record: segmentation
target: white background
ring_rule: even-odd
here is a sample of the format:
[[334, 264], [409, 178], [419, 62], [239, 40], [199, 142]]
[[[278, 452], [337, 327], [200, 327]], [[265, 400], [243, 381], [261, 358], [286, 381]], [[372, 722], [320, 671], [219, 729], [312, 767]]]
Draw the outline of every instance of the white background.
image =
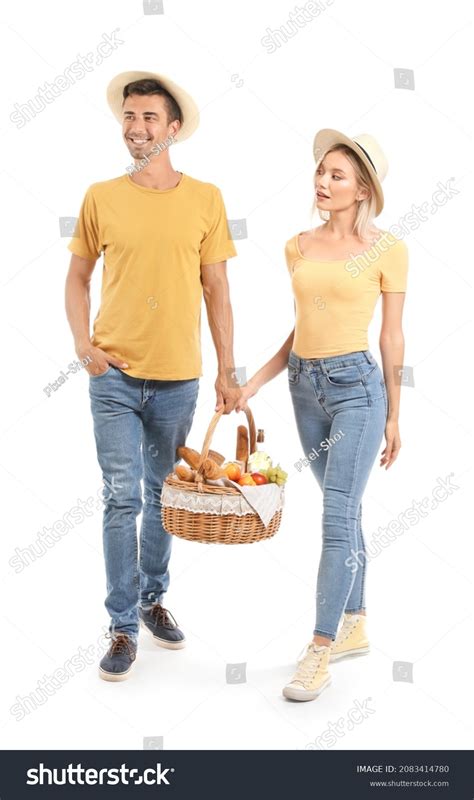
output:
[[[283, 27], [295, 6], [284, 0], [231, 3], [164, 0], [164, 14], [144, 14], [140, 1], [69, 4], [27, 2], [4, 9], [1, 49], [4, 56], [1, 129], [3, 205], [1, 333], [3, 381], [0, 450], [2, 480], [0, 734], [3, 748], [142, 748], [144, 736], [167, 748], [310, 749], [329, 724], [346, 717], [358, 700], [374, 711], [338, 738], [335, 748], [469, 748], [473, 746], [472, 638], [472, 365], [472, 161], [472, 33], [469, 4], [457, 0], [437, 9], [431, 2], [354, 3], [337, 0], [270, 55], [261, 42], [267, 28]], [[280, 696], [299, 651], [311, 637], [322, 512], [320, 492], [308, 468], [299, 473], [293, 465], [302, 456], [284, 372], [250, 402], [258, 426], [265, 429], [267, 450], [290, 474], [281, 532], [269, 542], [247, 547], [218, 547], [175, 541], [171, 566], [172, 582], [166, 601], [189, 638], [186, 650], [169, 653], [142, 634], [134, 676], [119, 685], [98, 680], [96, 661], [70, 678], [47, 702], [17, 721], [11, 711], [16, 699], [33, 693], [39, 679], [65, 665], [80, 647], [94, 646], [107, 622], [99, 510], [18, 574], [9, 563], [17, 547], [29, 548], [40, 530], [101, 489], [85, 372], [74, 375], [48, 399], [43, 389], [76, 357], [64, 310], [64, 283], [69, 262], [68, 239], [59, 235], [59, 217], [76, 215], [89, 184], [123, 174], [130, 158], [104, 96], [107, 83], [116, 74], [127, 69], [150, 69], [168, 74], [197, 98], [202, 123], [194, 136], [171, 151], [174, 168], [221, 187], [229, 218], [247, 220], [248, 238], [237, 242], [238, 255], [228, 266], [235, 321], [235, 361], [250, 375], [280, 348], [293, 326], [293, 298], [282, 251], [287, 238], [310, 226], [314, 133], [323, 126], [376, 136], [389, 158], [385, 209], [376, 224], [385, 230], [434, 196], [439, 182], [451, 181], [458, 192], [404, 237], [410, 253], [409, 286], [405, 309], [406, 364], [414, 368], [415, 386], [402, 388], [400, 459], [386, 472], [375, 464], [364, 499], [364, 532], [369, 546], [375, 531], [431, 492], [447, 474], [458, 487], [439, 507], [370, 561], [368, 580], [368, 621], [372, 650], [370, 657], [332, 666], [333, 685], [315, 703], [291, 704]], [[20, 129], [9, 119], [15, 103], [22, 104], [115, 29], [123, 45]], [[189, 445], [199, 449], [213, 414], [216, 360], [203, 306], [204, 375]], [[238, 415], [221, 418], [212, 444], [232, 458]], [[227, 684], [225, 665], [246, 663], [246, 683]], [[414, 70], [415, 89], [394, 88], [396, 68]], [[380, 304], [369, 331], [370, 348], [379, 362]], [[393, 661], [413, 663], [413, 682], [393, 679]], [[93, 319], [99, 306], [100, 262], [93, 278]]]

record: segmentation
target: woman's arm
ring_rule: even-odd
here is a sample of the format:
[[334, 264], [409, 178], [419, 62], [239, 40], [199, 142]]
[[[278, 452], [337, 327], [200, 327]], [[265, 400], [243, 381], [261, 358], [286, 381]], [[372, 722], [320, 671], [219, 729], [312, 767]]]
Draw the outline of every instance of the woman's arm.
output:
[[402, 327], [402, 318], [405, 296], [404, 292], [383, 292], [382, 297], [382, 324], [379, 342], [382, 359], [384, 378], [387, 390], [388, 406], [388, 412], [385, 433], [387, 444], [383, 452], [380, 465], [388, 469], [397, 457], [401, 444], [398, 426], [401, 387], [405, 345]]
[[286, 368], [288, 362], [289, 354], [293, 344], [295, 329], [293, 329], [284, 343], [274, 356], [259, 369], [247, 382], [242, 388], [241, 397], [234, 410], [239, 411], [243, 409], [248, 399], [257, 393], [258, 390], [265, 384], [270, 381]]

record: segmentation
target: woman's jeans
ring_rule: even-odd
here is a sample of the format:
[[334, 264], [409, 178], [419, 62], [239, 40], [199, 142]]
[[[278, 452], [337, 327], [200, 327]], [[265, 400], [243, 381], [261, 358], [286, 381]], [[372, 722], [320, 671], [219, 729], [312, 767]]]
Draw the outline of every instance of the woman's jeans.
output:
[[384, 433], [387, 415], [387, 393], [382, 373], [370, 350], [317, 359], [302, 359], [291, 350], [288, 365], [288, 381], [304, 457], [297, 467], [301, 469], [309, 465], [323, 493], [322, 548], [317, 581], [315, 634], [335, 639], [339, 623], [344, 611], [357, 611], [365, 609], [365, 548], [361, 525], [361, 499]]
[[[171, 553], [172, 536], [162, 526], [160, 497], [164, 479], [180, 460], [176, 453], [177, 446], [184, 445], [192, 424], [199, 388], [199, 379], [179, 380], [148, 380], [131, 377], [111, 364], [106, 372], [96, 376], [89, 376], [89, 391], [98, 459], [104, 480], [103, 542], [106, 572], [107, 594], [105, 605], [111, 619], [110, 630], [114, 634], [122, 631], [137, 640], [139, 627], [138, 606], [148, 608], [161, 600], [169, 585], [168, 565]], [[136, 518], [143, 509], [138, 553]], [[143, 502], [140, 482], [143, 477]]]

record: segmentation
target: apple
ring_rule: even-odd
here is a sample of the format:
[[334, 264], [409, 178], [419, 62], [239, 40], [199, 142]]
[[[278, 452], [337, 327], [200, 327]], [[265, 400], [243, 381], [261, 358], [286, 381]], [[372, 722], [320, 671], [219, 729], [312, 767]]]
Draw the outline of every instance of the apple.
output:
[[259, 472], [252, 472], [251, 475], [256, 485], [261, 485], [269, 483], [267, 477], [263, 474]]
[[241, 486], [250, 485], [256, 485], [255, 481], [253, 479], [252, 475], [249, 473], [243, 473], [238, 482]]
[[223, 468], [228, 478], [237, 483], [241, 476], [241, 470], [239, 465], [234, 463], [227, 463]]

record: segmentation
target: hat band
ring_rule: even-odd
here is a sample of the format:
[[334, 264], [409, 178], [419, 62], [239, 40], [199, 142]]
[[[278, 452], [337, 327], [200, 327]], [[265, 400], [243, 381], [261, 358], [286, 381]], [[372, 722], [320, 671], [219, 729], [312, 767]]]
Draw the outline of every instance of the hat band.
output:
[[372, 166], [376, 174], [377, 174], [377, 171], [375, 166], [370, 156], [364, 148], [355, 140], [353, 140], [355, 144], [357, 144], [360, 149], [362, 150]]

